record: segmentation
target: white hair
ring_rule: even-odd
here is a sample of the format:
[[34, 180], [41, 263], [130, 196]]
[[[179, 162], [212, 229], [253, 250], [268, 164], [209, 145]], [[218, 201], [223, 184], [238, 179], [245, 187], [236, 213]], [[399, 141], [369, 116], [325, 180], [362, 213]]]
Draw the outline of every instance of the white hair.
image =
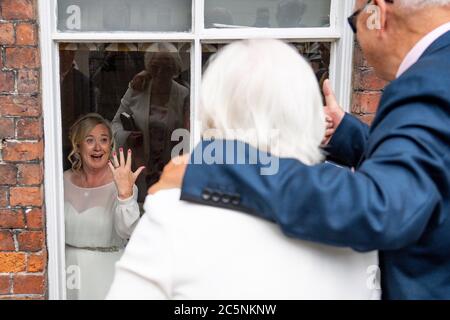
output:
[[158, 54], [164, 53], [172, 59], [175, 67], [176, 68], [174, 77], [176, 78], [181, 72], [183, 68], [182, 61], [177, 48], [173, 44], [166, 42], [158, 42], [160, 43], [155, 43], [149, 46], [146, 50], [144, 57], [144, 65], [147, 70], [150, 70], [150, 65], [154, 57]]
[[[318, 83], [311, 67], [295, 48], [279, 40], [241, 40], [226, 46], [211, 61], [204, 75], [201, 89], [199, 117], [202, 124], [204, 138], [210, 129], [215, 129], [214, 138], [237, 139], [247, 143], [265, 152], [270, 152], [275, 156], [297, 159], [310, 166], [324, 160], [320, 145], [325, 133], [325, 126], [323, 104]], [[237, 132], [241, 130], [251, 131], [255, 134], [246, 134], [236, 137], [230, 136], [229, 132]], [[276, 141], [270, 136], [276, 131]]]
[[397, 0], [399, 3], [399, 5], [405, 8], [410, 9], [419, 9], [430, 6], [443, 6], [450, 5], [450, 0]]

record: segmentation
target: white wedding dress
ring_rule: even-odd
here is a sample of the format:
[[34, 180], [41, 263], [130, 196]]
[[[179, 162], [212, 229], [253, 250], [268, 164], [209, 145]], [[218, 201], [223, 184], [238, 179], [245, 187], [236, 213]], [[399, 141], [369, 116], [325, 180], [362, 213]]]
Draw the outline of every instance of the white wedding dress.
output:
[[73, 184], [71, 177], [73, 173], [69, 170], [64, 173], [65, 213], [65, 227], [67, 287], [67, 298], [71, 300], [79, 300], [104, 299], [113, 280], [115, 262], [119, 260], [130, 236], [139, 219], [140, 214], [137, 200], [137, 186], [133, 190], [133, 197], [124, 201], [119, 200], [117, 196], [117, 190], [114, 182], [95, 188], [82, 188]]

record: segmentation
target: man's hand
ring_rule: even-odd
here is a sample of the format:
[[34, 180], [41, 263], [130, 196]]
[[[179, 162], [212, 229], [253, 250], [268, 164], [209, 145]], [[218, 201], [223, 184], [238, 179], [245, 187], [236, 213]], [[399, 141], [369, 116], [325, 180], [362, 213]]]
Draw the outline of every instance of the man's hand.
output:
[[335, 95], [331, 88], [330, 82], [328, 79], [324, 81], [323, 87], [323, 91], [326, 101], [326, 105], [324, 109], [326, 117], [326, 131], [325, 136], [322, 142], [322, 145], [327, 145], [330, 141], [337, 128], [341, 122], [345, 114], [345, 113], [340, 107], [337, 102]]
[[183, 179], [186, 169], [188, 163], [191, 155], [184, 155], [172, 159], [164, 168], [161, 177], [159, 181], [153, 185], [148, 189], [148, 194], [154, 194], [159, 191], [168, 189], [181, 188]]

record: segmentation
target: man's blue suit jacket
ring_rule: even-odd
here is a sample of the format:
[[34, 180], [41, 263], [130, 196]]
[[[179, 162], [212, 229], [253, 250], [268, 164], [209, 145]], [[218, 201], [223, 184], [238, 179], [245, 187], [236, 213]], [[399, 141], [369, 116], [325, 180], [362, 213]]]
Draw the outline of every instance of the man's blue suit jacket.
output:
[[333, 159], [356, 168], [355, 172], [326, 163], [310, 167], [292, 159], [280, 159], [279, 173], [271, 176], [260, 175], [261, 163], [254, 165], [189, 165], [183, 181], [182, 199], [247, 212], [278, 223], [286, 235], [306, 240], [337, 246], [350, 247], [358, 251], [380, 250], [381, 281], [384, 299], [450, 299], [450, 31], [432, 44], [415, 65], [385, 88], [376, 117], [370, 129], [350, 115], [346, 115], [333, 137], [328, 150]]

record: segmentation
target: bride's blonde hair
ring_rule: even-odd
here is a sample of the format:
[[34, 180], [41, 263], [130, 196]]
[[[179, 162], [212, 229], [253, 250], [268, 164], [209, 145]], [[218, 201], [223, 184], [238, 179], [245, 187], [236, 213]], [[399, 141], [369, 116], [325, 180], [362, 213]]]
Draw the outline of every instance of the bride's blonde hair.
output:
[[72, 146], [72, 150], [69, 155], [68, 159], [71, 165], [73, 171], [80, 171], [82, 167], [82, 161], [80, 153], [79, 147], [81, 143], [86, 137], [90, 132], [93, 129], [100, 124], [104, 125], [108, 130], [109, 135], [111, 140], [111, 150], [115, 149], [114, 148], [114, 142], [112, 130], [109, 121], [104, 118], [99, 114], [95, 113], [89, 113], [79, 118], [71, 127], [69, 133], [69, 137]]

